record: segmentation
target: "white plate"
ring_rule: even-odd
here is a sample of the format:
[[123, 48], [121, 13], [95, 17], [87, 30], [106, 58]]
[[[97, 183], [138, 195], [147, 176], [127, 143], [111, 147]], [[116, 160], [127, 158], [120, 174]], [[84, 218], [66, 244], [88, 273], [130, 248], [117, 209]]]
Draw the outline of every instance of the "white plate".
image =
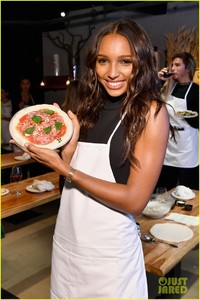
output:
[[1, 196], [6, 195], [9, 193], [9, 190], [5, 188], [1, 188]]
[[30, 185], [26, 187], [26, 191], [33, 193], [43, 193], [47, 191], [39, 191], [39, 190], [32, 187], [32, 185]]
[[24, 161], [29, 160], [31, 158], [27, 153], [27, 156], [23, 155], [22, 156], [18, 156], [14, 157], [16, 159], [14, 160]]
[[[27, 142], [30, 143], [27, 137], [18, 130], [17, 127], [21, 118], [27, 114], [31, 112], [36, 112], [39, 110], [51, 110], [56, 112], [60, 116], [63, 118], [65, 126], [66, 126], [66, 131], [63, 136], [60, 137], [55, 139], [51, 142], [47, 144], [35, 144], [37, 146], [43, 148], [55, 149], [59, 148], [65, 144], [69, 141], [73, 133], [73, 124], [71, 120], [66, 113], [59, 108], [53, 105], [47, 104], [42, 104], [40, 105], [36, 105], [28, 107], [25, 108], [17, 112], [12, 118], [10, 122], [9, 128], [11, 136], [16, 142], [22, 146]], [[49, 123], [47, 122], [44, 127], [48, 127]], [[32, 141], [31, 143], [34, 144]]]
[[[176, 116], [182, 118], [193, 118], [198, 116], [198, 113], [195, 111], [187, 110], [183, 110], [185, 111], [178, 111], [176, 112]], [[184, 113], [182, 112], [191, 113], [191, 115], [188, 115], [184, 116], [178, 113]]]
[[179, 200], [186, 200], [184, 201], [189, 200], [190, 200], [194, 198], [196, 198], [194, 197], [196, 196], [194, 192], [192, 197], [190, 196], [184, 196], [186, 197], [182, 196], [177, 196], [173, 190], [172, 195], [173, 197]]
[[22, 157], [24, 156], [18, 156], [14, 157], [15, 160], [22, 161], [27, 160], [29, 159]]

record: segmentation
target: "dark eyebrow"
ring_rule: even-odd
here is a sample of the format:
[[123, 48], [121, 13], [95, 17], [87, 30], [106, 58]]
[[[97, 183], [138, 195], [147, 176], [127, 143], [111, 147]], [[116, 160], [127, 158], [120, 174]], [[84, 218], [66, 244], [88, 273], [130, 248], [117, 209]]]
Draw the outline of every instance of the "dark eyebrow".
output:
[[[128, 55], [121, 55], [117, 58], [124, 58], [127, 57], [125, 58], [130, 57], [131, 58], [133, 56], [126, 54]], [[101, 54], [97, 54], [97, 58], [99, 56], [107, 57], [107, 55]]]

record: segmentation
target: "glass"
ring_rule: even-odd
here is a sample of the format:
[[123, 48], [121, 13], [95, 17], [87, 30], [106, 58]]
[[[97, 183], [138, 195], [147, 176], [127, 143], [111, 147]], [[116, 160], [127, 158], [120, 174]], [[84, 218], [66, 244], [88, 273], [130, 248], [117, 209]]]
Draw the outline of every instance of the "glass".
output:
[[173, 74], [173, 72], [171, 71], [166, 71], [168, 72], [164, 72], [163, 76], [164, 78], [168, 78], [172, 76]]
[[21, 192], [19, 190], [19, 182], [22, 178], [22, 176], [23, 176], [21, 167], [17, 166], [19, 167], [13, 167], [11, 173], [11, 177], [12, 181], [17, 183], [17, 189], [15, 193], [16, 196], [20, 196], [21, 194]]
[[167, 188], [165, 187], [158, 187], [157, 186], [156, 191], [157, 196], [163, 195], [161, 196], [167, 196]]
[[157, 200], [167, 204], [172, 208], [174, 207], [175, 203], [175, 199], [171, 195], [167, 193], [167, 188], [165, 187], [157, 187], [156, 192], [156, 196]]

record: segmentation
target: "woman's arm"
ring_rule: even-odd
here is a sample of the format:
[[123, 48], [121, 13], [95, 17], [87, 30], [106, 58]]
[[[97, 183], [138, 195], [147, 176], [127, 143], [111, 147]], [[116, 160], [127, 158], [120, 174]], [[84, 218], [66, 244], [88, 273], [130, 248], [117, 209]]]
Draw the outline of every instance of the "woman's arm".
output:
[[156, 118], [154, 117], [155, 109], [155, 103], [151, 109], [147, 125], [136, 145], [135, 152], [136, 157], [140, 163], [140, 168], [136, 167], [131, 167], [130, 173], [127, 184], [118, 184], [109, 182], [89, 176], [77, 170], [73, 177], [73, 182], [91, 194], [101, 202], [108, 206], [121, 211], [136, 215], [140, 213], [146, 205], [153, 191], [158, 179], [163, 164], [169, 133], [169, 124], [168, 115], [165, 107], [162, 107]]
[[[106, 205], [117, 210], [135, 215], [139, 214], [146, 205], [153, 191], [158, 179], [162, 166], [165, 154], [169, 131], [169, 124], [168, 115], [165, 107], [163, 106], [156, 118], [154, 115], [156, 107], [155, 102], [151, 108], [148, 119], [147, 125], [136, 145], [135, 152], [136, 157], [140, 163], [140, 167], [131, 167], [130, 173], [127, 184], [122, 184], [114, 183], [99, 179], [76, 170], [72, 178], [73, 183], [79, 186], [101, 202]], [[28, 145], [25, 151], [38, 161], [52, 168], [60, 174], [66, 177], [70, 171], [71, 168], [68, 161], [64, 161], [57, 153], [51, 150], [39, 148], [32, 145]], [[74, 143], [76, 143], [76, 139], [78, 135], [78, 128], [75, 132]]]

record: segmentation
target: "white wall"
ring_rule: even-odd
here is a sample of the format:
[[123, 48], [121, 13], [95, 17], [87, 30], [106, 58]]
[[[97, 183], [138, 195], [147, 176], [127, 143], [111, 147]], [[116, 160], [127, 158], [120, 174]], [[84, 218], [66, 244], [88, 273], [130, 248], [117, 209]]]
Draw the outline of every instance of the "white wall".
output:
[[[127, 11], [123, 11], [115, 13], [105, 14], [95, 17], [94, 23], [96, 27], [92, 34], [95, 34], [96, 30], [106, 22], [112, 19], [122, 18], [126, 17], [131, 18], [138, 22], [148, 34], [152, 42], [153, 46], [157, 46], [160, 54], [160, 62], [161, 68], [164, 64], [164, 54], [166, 47], [165, 41], [167, 33], [177, 33], [182, 27], [198, 29], [198, 18], [199, 10], [198, 12], [199, 3], [196, 1], [190, 1], [186, 2], [182, 1], [177, 2], [171, 1], [168, 5], [167, 13], [162, 15], [152, 15]], [[60, 62], [60, 75], [69, 75], [68, 64], [68, 59], [67, 52], [54, 46], [52, 42], [47, 38], [46, 33], [43, 33], [43, 52], [44, 72], [44, 76], [53, 75], [53, 56], [55, 53], [59, 54]], [[74, 34], [80, 34], [85, 38], [88, 33], [88, 19], [80, 19], [77, 23], [77, 20], [72, 22], [69, 30]], [[50, 103], [56, 101], [61, 104], [65, 98], [65, 91], [49, 91], [45, 93], [45, 102]], [[87, 49], [87, 43], [81, 51], [81, 63], [79, 67], [81, 74], [83, 66], [85, 49]], [[70, 37], [65, 30], [61, 31], [65, 38], [65, 42], [69, 42]], [[86, 10], [76, 11], [74, 15], [91, 11], [84, 9]], [[52, 31], [50, 34], [54, 36], [58, 35], [59, 31]]]

